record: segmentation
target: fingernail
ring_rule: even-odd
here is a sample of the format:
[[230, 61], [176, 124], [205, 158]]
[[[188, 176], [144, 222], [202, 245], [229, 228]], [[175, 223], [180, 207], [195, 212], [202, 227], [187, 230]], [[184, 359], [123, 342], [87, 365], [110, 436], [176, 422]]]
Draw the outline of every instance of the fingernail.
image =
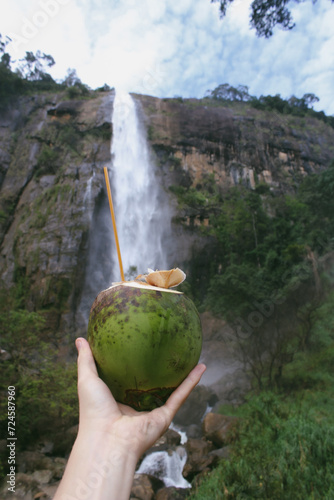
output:
[[76, 347], [78, 351], [79, 351], [79, 350], [82, 346], [82, 342], [80, 338], [77, 338], [75, 342]]

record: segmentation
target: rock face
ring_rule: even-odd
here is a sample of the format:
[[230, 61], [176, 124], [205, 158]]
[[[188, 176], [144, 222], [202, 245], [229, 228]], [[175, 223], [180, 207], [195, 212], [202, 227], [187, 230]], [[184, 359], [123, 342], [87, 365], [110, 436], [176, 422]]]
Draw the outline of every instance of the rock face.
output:
[[[42, 312], [46, 320], [46, 330], [56, 338], [63, 339], [65, 332], [73, 337], [78, 334], [86, 335], [86, 320], [79, 310], [85, 283], [89, 282], [91, 269], [87, 271], [88, 252], [94, 243], [91, 239], [92, 230], [99, 222], [100, 214], [107, 206], [102, 166], [111, 162], [110, 147], [112, 136], [111, 121], [114, 91], [106, 92], [92, 92], [90, 98], [70, 101], [65, 92], [56, 94], [43, 93], [30, 97], [24, 97], [0, 116], [0, 278], [2, 287], [18, 286], [24, 289], [25, 306], [30, 310]], [[289, 191], [305, 175], [325, 169], [334, 155], [334, 129], [315, 118], [301, 118], [256, 110], [243, 103], [234, 103], [226, 107], [207, 100], [160, 99], [147, 96], [135, 95], [142, 121], [146, 129], [163, 187], [167, 190], [172, 185], [198, 188], [208, 182], [215, 181], [223, 191], [240, 182], [252, 188], [260, 182], [266, 183], [274, 191]], [[201, 246], [201, 236], [195, 236], [195, 231], [185, 231], [184, 227], [208, 224], [208, 213], [195, 213], [189, 209], [177, 209], [176, 200], [170, 192], [170, 200], [177, 217], [172, 230], [175, 237], [175, 255], [180, 266], [190, 255], [190, 250], [196, 241]], [[105, 248], [109, 243], [106, 236], [105, 244], [101, 248], [101, 258], [105, 258]], [[216, 339], [210, 339], [212, 350]]]
[[203, 432], [206, 438], [214, 444], [218, 448], [228, 445], [231, 441], [233, 437], [233, 432], [235, 432], [238, 423], [238, 419], [236, 417], [226, 416], [218, 414], [212, 413], [208, 413], [205, 417], [203, 423]]
[[214, 101], [190, 99], [157, 99], [146, 96], [136, 96], [143, 108], [147, 119], [150, 141], [162, 163], [169, 166], [164, 172], [171, 177], [183, 173], [183, 184], [197, 185], [203, 183], [208, 176], [213, 176], [216, 183], [224, 189], [242, 183], [252, 188], [260, 182], [268, 183], [272, 189], [286, 191], [293, 188], [294, 182], [311, 172], [316, 172], [327, 167], [334, 154], [333, 140], [334, 136], [334, 129], [314, 118], [302, 118], [294, 116], [256, 110], [244, 103], [234, 103], [225, 107]]
[[9, 110], [0, 120], [0, 139], [1, 187], [0, 196], [1, 224], [0, 235], [1, 249], [0, 276], [4, 286], [16, 285], [25, 280], [26, 293], [25, 300], [28, 309], [43, 311], [50, 331], [61, 332], [74, 330], [74, 315], [80, 296], [84, 278], [88, 236], [93, 211], [102, 189], [101, 179], [95, 178], [94, 173], [110, 160], [112, 94], [96, 93], [91, 100], [65, 101], [65, 95], [41, 95], [20, 100], [15, 110]]

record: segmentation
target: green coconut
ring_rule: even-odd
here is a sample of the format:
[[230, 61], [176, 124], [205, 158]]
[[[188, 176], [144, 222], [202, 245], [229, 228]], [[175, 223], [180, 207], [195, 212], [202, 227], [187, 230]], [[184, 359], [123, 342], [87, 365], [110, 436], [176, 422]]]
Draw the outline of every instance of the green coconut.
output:
[[[101, 379], [106, 383], [117, 401], [139, 410], [151, 410], [162, 405], [196, 365], [200, 356], [202, 345], [202, 333], [199, 315], [192, 301], [181, 292], [136, 281], [117, 283], [99, 294], [91, 307], [88, 328], [88, 338]], [[148, 279], [147, 282], [162, 280]]]

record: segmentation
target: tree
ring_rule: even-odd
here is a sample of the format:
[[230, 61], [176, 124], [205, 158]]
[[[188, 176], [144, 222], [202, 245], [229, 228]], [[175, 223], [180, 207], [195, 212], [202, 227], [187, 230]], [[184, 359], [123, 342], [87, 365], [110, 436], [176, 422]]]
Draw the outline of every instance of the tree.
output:
[[6, 52], [6, 48], [8, 44], [10, 41], [9, 37], [5, 37], [4, 41], [1, 33], [0, 35], [0, 54], [2, 54], [0, 62], [0, 64], [7, 68], [10, 68], [10, 55]]
[[26, 52], [26, 56], [20, 60], [23, 64], [21, 65], [20, 70], [23, 76], [28, 80], [35, 81], [47, 79], [51, 79], [50, 75], [46, 72], [46, 68], [52, 67], [55, 63], [54, 58], [50, 55], [42, 53], [38, 50], [35, 55], [33, 52]]
[[0, 110], [7, 106], [11, 99], [20, 92], [21, 92], [23, 87], [24, 83], [20, 77], [16, 73], [12, 72], [11, 67], [11, 58], [7, 50], [7, 46], [10, 41], [10, 37], [3, 37], [0, 33]]
[[209, 91], [209, 97], [218, 100], [242, 101], [250, 101], [251, 97], [248, 92], [248, 87], [244, 85], [239, 85], [235, 88], [227, 83], [220, 85], [212, 91]]
[[75, 69], [68, 68], [66, 77], [62, 82], [62, 84], [65, 84], [67, 88], [67, 92], [68, 96], [72, 99], [74, 98], [78, 98], [86, 96], [89, 94], [89, 87], [81, 82], [80, 78], [79, 78]]
[[[268, 38], [273, 35], [273, 30], [276, 25], [280, 25], [284, 30], [290, 30], [295, 27], [290, 10], [286, 6], [292, 1], [299, 3], [306, 0], [253, 0], [251, 7], [250, 23], [251, 27], [255, 29], [258, 36]], [[232, 3], [235, 0], [211, 0], [212, 3], [219, 1], [220, 3], [220, 14], [222, 18], [225, 17], [227, 11], [228, 5]], [[311, 0], [314, 3], [318, 0]]]
[[82, 83], [80, 79], [77, 74], [76, 70], [71, 68], [68, 68], [66, 76], [63, 81], [62, 84], [63, 82], [66, 86], [67, 87], [71, 87]]

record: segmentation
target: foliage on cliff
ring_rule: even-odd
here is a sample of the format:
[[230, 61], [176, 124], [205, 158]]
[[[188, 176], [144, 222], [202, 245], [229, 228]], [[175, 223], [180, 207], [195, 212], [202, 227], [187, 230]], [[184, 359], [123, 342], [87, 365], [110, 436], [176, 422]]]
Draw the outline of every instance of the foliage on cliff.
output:
[[88, 87], [81, 82], [77, 77], [74, 70], [69, 70], [67, 77], [60, 83], [56, 82], [47, 71], [51, 67], [55, 64], [53, 57], [38, 50], [36, 53], [30, 52], [26, 52], [25, 57], [21, 59], [18, 67], [13, 71], [11, 57], [7, 48], [11, 41], [9, 37], [3, 37], [0, 33], [0, 109], [5, 108], [14, 99], [23, 94], [34, 93], [41, 91], [54, 91], [68, 89], [69, 98], [86, 96], [89, 92]]
[[209, 308], [215, 314], [227, 319], [233, 330], [233, 339], [239, 344], [241, 358], [246, 363], [260, 388], [266, 385], [272, 387], [280, 383], [284, 367], [290, 362], [298, 352], [308, 346], [310, 330], [326, 294], [326, 278], [321, 276], [323, 272], [318, 260], [333, 248], [334, 236], [334, 225], [331, 215], [334, 211], [334, 161], [331, 166], [319, 175], [308, 175], [300, 185], [295, 195], [274, 196], [266, 185], [258, 185], [253, 191], [237, 185], [226, 193], [219, 193], [216, 188], [202, 186], [198, 194], [195, 189], [174, 188], [181, 206], [187, 206], [204, 213], [211, 212], [208, 225], [201, 228], [201, 232], [210, 238], [210, 243], [205, 251], [195, 256], [190, 265], [190, 292], [199, 307]]
[[212, 100], [216, 103], [225, 104], [229, 102], [246, 102], [255, 109], [277, 112], [281, 114], [292, 115], [302, 117], [308, 116], [316, 118], [325, 122], [334, 128], [334, 116], [328, 116], [322, 111], [317, 111], [313, 109], [313, 104], [319, 102], [319, 98], [313, 93], [306, 93], [300, 98], [293, 95], [287, 99], [282, 98], [280, 94], [272, 95], [262, 95], [258, 97], [249, 94], [248, 87], [245, 85], [232, 86], [226, 83], [220, 85], [213, 90], [207, 92], [207, 98]]
[[[210, 214], [208, 227], [202, 227], [202, 231], [213, 238], [214, 243], [211, 251], [214, 259], [209, 266], [209, 275], [212, 280], [205, 299], [214, 312], [233, 315], [245, 312], [252, 299], [262, 299], [271, 291], [282, 287], [281, 277], [288, 273], [292, 275], [299, 274], [293, 271], [301, 265], [306, 265], [308, 255], [312, 252], [322, 255], [332, 247], [334, 236], [334, 224], [331, 215], [334, 210], [334, 161], [329, 168], [320, 174], [308, 175], [299, 186], [296, 195], [275, 196], [266, 184], [259, 184], [253, 191], [241, 186], [232, 187], [227, 193], [221, 193], [213, 181], [209, 179], [197, 189], [178, 186], [170, 188], [178, 196], [179, 206], [191, 208], [201, 217]], [[229, 296], [224, 295], [223, 281], [219, 286], [220, 279], [230, 281]], [[238, 269], [241, 274], [244, 268], [245, 274], [244, 280], [229, 279]], [[259, 285], [247, 286], [245, 280], [252, 279]], [[247, 270], [251, 271], [253, 278], [248, 275]], [[222, 290], [215, 293], [216, 286]], [[250, 292], [243, 293], [243, 287]], [[194, 286], [193, 294], [197, 294]]]

